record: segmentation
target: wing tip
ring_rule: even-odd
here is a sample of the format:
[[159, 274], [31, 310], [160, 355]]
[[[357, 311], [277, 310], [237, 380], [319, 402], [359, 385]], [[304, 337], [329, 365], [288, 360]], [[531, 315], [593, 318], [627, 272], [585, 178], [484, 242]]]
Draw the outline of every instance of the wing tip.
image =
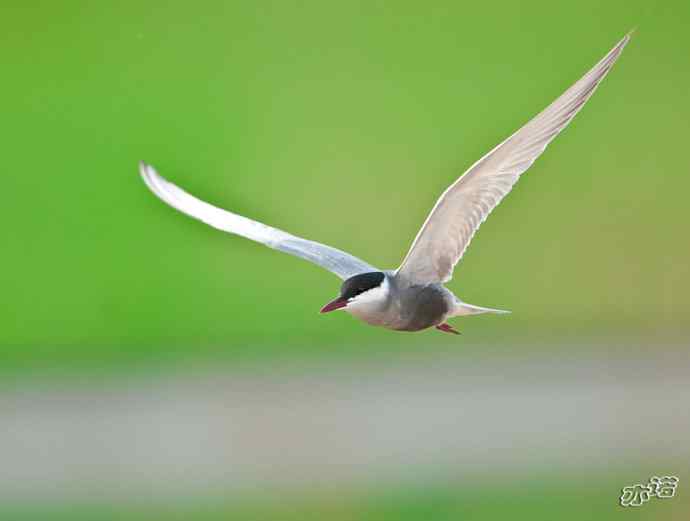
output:
[[148, 188], [156, 195], [160, 198], [162, 198], [163, 189], [165, 181], [157, 172], [154, 167], [142, 160], [139, 163], [139, 172], [142, 179]]
[[634, 28], [624, 35], [599, 63], [592, 69], [603, 68], [605, 71], [604, 75], [608, 72], [613, 65], [618, 59], [629, 42], [636, 29]]
[[629, 42], [634, 34], [635, 34], [637, 30], [637, 25], [627, 32], [614, 48], [613, 50], [616, 55], [620, 54], [625, 47]]
[[155, 174], [155, 170], [148, 164], [144, 161], [140, 159], [139, 164], [139, 172], [141, 176], [145, 182]]

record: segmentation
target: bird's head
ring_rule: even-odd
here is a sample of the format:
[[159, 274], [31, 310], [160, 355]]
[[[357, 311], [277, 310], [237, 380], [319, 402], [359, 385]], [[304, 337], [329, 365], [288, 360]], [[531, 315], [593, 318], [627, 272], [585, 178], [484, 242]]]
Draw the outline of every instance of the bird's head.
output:
[[349, 306], [354, 306], [371, 304], [382, 301], [387, 296], [388, 290], [388, 283], [385, 274], [381, 272], [370, 272], [356, 275], [344, 281], [341, 287], [339, 296], [324, 306], [319, 312], [326, 313], [339, 309], [343, 309]]

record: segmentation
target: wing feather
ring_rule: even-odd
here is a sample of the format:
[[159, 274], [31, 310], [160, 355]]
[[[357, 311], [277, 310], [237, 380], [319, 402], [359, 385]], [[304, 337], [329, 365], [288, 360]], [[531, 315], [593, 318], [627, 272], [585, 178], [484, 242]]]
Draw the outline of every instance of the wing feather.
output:
[[478, 228], [491, 212], [510, 191], [522, 173], [526, 171], [558, 133], [564, 129], [586, 102], [613, 65], [630, 39], [629, 33], [594, 67], [554, 102], [529, 122], [479, 160], [441, 195], [416, 237], [407, 255], [397, 271], [398, 276], [414, 283], [446, 282], [451, 279], [454, 267], [462, 257]]
[[318, 265], [337, 275], [343, 280], [360, 273], [379, 271], [365, 262], [347, 253], [323, 244], [298, 237], [264, 224], [216, 207], [196, 198], [160, 176], [153, 167], [141, 161], [140, 170], [142, 178], [151, 191], [163, 201], [176, 209], [217, 229], [244, 237], [263, 244], [271, 248], [302, 258]]

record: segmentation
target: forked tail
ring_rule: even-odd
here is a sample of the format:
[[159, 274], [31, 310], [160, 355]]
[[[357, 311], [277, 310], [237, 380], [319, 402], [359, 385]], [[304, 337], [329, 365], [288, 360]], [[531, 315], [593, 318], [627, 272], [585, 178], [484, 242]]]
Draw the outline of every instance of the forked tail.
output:
[[481, 314], [486, 313], [503, 314], [507, 314], [511, 313], [510, 311], [477, 306], [465, 303], [461, 301], [456, 299], [455, 308], [452, 312], [450, 316], [464, 316]]

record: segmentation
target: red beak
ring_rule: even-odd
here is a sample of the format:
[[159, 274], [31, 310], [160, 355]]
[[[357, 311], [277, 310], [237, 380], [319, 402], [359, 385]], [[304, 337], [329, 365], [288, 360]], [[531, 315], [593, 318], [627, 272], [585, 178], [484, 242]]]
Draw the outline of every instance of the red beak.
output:
[[324, 306], [320, 311], [320, 313], [325, 313], [340, 309], [346, 306], [348, 302], [348, 299], [343, 297], [338, 297]]

